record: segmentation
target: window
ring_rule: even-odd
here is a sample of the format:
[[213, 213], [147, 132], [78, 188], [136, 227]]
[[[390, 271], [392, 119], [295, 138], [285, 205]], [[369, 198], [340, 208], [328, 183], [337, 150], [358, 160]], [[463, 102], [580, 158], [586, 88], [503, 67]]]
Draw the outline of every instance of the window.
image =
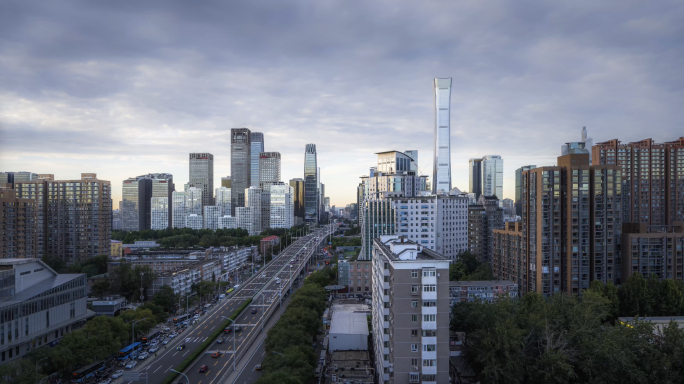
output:
[[414, 300], [411, 302], [411, 306], [413, 307], [417, 307], [418, 302], [416, 301], [418, 300]]
[[436, 351], [436, 345], [432, 344], [427, 344], [423, 345], [423, 351], [428, 352], [432, 352]]
[[436, 300], [424, 300], [423, 303], [423, 307], [436, 307]]
[[436, 337], [436, 331], [434, 330], [423, 330], [422, 332], [422, 336], [425, 337]]
[[415, 372], [410, 372], [409, 375], [409, 383], [419, 383], [420, 381], [420, 377], [419, 373]]
[[427, 360], [423, 360], [423, 366], [425, 367], [429, 367], [436, 366], [436, 360], [432, 359], [425, 359]]
[[412, 270], [411, 273], [411, 277], [413, 278], [417, 278], [418, 276], [418, 270]]
[[436, 314], [427, 314], [423, 315], [423, 321], [430, 322], [430, 321], [432, 322], [436, 321]]
[[418, 359], [411, 359], [411, 365], [414, 366], [418, 366]]
[[418, 335], [418, 331], [417, 329], [413, 329], [412, 331], [411, 329], [411, 337], [417, 337]]
[[436, 275], [436, 270], [434, 269], [424, 269], [423, 272], [423, 277], [435, 277]]
[[415, 285], [411, 287], [411, 293], [414, 294], [419, 292], [419, 286]]
[[422, 380], [425, 381], [436, 381], [436, 375], [432, 374], [425, 374], [427, 375], [422, 375]]
[[424, 285], [423, 288], [423, 292], [436, 292], [436, 285]]
[[417, 344], [411, 344], [411, 352], [416, 352], [418, 351], [418, 347]]
[[413, 322], [417, 322], [418, 320], [418, 315], [414, 315], [416, 314], [412, 315], [411, 316], [411, 321]]

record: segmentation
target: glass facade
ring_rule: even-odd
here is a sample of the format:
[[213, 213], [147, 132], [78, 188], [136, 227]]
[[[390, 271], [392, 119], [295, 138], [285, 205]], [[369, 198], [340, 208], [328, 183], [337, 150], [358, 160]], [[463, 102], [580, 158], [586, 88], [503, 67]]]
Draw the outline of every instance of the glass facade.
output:
[[500, 200], [503, 199], [503, 159], [497, 155], [488, 155], [482, 158], [482, 194], [486, 196], [497, 196]]
[[447, 193], [451, 190], [451, 170], [450, 147], [450, 99], [452, 78], [434, 78], [435, 116], [434, 139], [434, 167], [432, 183], [433, 193], [437, 194], [438, 192]]
[[318, 188], [317, 157], [315, 144], [307, 144], [305, 151], [304, 180], [305, 186], [305, 214], [304, 218], [305, 222], [317, 222], [319, 205], [318, 200], [319, 197]]
[[213, 198], [213, 194], [214, 188], [213, 184], [214, 174], [214, 162], [213, 155], [209, 153], [191, 153], [189, 160], [189, 185], [192, 187], [199, 188], [202, 192], [201, 207], [214, 205]]
[[268, 185], [280, 182], [281, 174], [281, 156], [279, 152], [263, 152], [259, 154], [259, 173], [258, 182], [259, 186], [265, 187]]
[[151, 229], [156, 230], [161, 230], [169, 228], [169, 199], [166, 197], [153, 197], [151, 200]]
[[231, 208], [232, 216], [235, 216], [235, 208], [245, 206], [245, 190], [251, 186], [251, 133], [249, 129], [245, 128], [233, 128], [231, 131]]
[[259, 187], [260, 177], [260, 155], [264, 150], [264, 137], [263, 133], [257, 132], [251, 132], [251, 141], [250, 170], [251, 174], [250, 179], [250, 186]]

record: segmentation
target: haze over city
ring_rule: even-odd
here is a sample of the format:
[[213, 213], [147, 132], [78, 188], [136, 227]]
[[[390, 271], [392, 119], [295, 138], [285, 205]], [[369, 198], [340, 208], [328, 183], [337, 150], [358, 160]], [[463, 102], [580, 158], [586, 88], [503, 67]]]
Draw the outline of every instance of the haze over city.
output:
[[242, 4], [171, 2], [157, 3], [100, 3], [68, 1], [41, 3], [5, 1], [0, 6], [0, 162], [1, 169], [55, 174], [58, 179], [78, 178], [81, 172], [95, 172], [100, 179], [111, 180], [114, 205], [121, 199], [121, 182], [128, 177], [151, 172], [172, 172], [179, 186], [187, 181], [189, 152], [207, 152], [215, 154], [215, 186], [230, 172], [229, 144], [230, 128], [243, 127], [266, 134], [265, 150], [282, 152], [283, 180], [302, 176], [305, 143], [315, 142], [327, 195], [337, 207], [356, 201], [355, 185], [375, 162], [375, 151], [418, 149], [421, 174], [432, 176], [433, 114], [432, 78], [453, 77], [451, 127], [453, 187], [468, 190], [467, 159], [492, 154], [503, 156], [505, 177], [503, 197], [513, 198], [513, 170], [525, 164], [554, 165], [562, 143], [578, 140], [583, 125], [596, 143], [618, 138], [625, 143], [651, 137], [659, 143], [682, 135], [683, 10], [674, 2], [593, 2], [551, 3], [538, 1], [494, 2], [484, 8], [480, 2], [271, 2], [253, 1]]

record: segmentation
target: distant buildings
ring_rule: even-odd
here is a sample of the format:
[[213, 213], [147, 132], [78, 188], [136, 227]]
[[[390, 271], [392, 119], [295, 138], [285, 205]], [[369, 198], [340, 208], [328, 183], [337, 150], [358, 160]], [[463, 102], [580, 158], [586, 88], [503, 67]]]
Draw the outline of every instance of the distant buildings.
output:
[[231, 128], [231, 208], [232, 216], [236, 216], [236, 207], [245, 207], [245, 190], [251, 186], [251, 174], [252, 170], [251, 165], [252, 161], [251, 150], [251, 133], [249, 129], [245, 128]]
[[504, 224], [503, 215], [503, 209], [499, 207], [499, 200], [494, 196], [489, 196], [481, 195], [478, 200], [477, 204], [469, 205], [467, 222], [468, 230], [468, 248], [470, 252], [477, 256], [481, 262], [492, 262], [493, 246], [493, 230], [503, 228]]
[[451, 178], [450, 125], [450, 101], [452, 78], [435, 78], [433, 83], [434, 91], [434, 153], [432, 187], [433, 194], [447, 193], [452, 189]]
[[281, 156], [279, 152], [262, 152], [259, 156], [259, 187], [268, 188], [268, 186], [277, 183], [281, 181]]
[[475, 199], [479, 199], [480, 195], [491, 196], [496, 196], [500, 199], [503, 199], [503, 159], [497, 155], [487, 155], [480, 159], [470, 159], [469, 164], [470, 192], [475, 194]]
[[303, 223], [305, 215], [305, 187], [304, 180], [299, 178], [289, 180], [289, 184], [293, 189], [293, 194], [294, 216], [294, 225], [298, 225]]
[[314, 223], [318, 221], [319, 211], [319, 199], [318, 176], [318, 172], [316, 148], [316, 144], [307, 144], [305, 150], [304, 175], [304, 197], [305, 215], [304, 220], [305, 222]]
[[206, 206], [214, 205], [213, 197], [214, 187], [214, 159], [213, 154], [207, 153], [189, 153], [189, 182], [190, 186], [200, 189], [202, 193], [201, 210]]
[[449, 266], [450, 260], [439, 254], [423, 247], [415, 242], [394, 236], [381, 236], [373, 241], [372, 273], [373, 279], [372, 306], [373, 350], [378, 382], [385, 383], [399, 383], [420, 382], [445, 383], [449, 382]]
[[39, 258], [45, 255], [56, 255], [68, 263], [86, 260], [91, 257], [110, 253], [110, 248], [112, 207], [110, 182], [98, 179], [95, 173], [82, 173], [80, 180], [54, 180], [46, 179], [31, 181], [15, 182], [16, 197], [20, 199], [30, 199], [36, 201], [36, 234]]
[[527, 165], [516, 169], [515, 174], [515, 210], [516, 216], [522, 216], [522, 173], [525, 171], [536, 168], [536, 165]]
[[492, 280], [490, 281], [449, 281], [449, 297], [450, 309], [455, 304], [459, 302], [468, 302], [479, 301], [492, 302], [502, 298], [517, 298], [519, 290], [517, 284], [511, 281]]
[[289, 228], [295, 225], [295, 217], [294, 190], [291, 186], [282, 184], [270, 185], [270, 228]]
[[39, 254], [38, 244], [36, 235], [37, 231], [37, 217], [38, 213], [35, 200], [31, 199], [16, 198], [16, 191], [12, 189], [0, 189], [0, 235], [0, 258], [37, 258]]
[[[122, 218], [123, 230], [130, 231], [136, 231], [152, 229], [152, 217], [156, 216], [155, 228], [160, 229], [168, 228], [172, 222], [172, 216], [168, 211], [164, 212], [159, 212], [172, 198], [172, 194], [174, 190], [173, 175], [165, 173], [153, 173], [130, 178], [124, 181], [122, 187], [122, 201], [120, 206]], [[159, 228], [160, 222], [160, 217], [166, 217], [165, 219], [167, 226], [163, 228]], [[166, 199], [166, 202], [160, 199], [155, 200], [155, 206], [156, 212], [152, 212], [152, 198], [157, 198]]]
[[474, 198], [478, 199], [481, 194], [482, 196], [482, 159], [472, 158], [469, 161], [469, 191], [474, 194]]
[[249, 187], [260, 187], [260, 153], [265, 152], [264, 145], [264, 137], [263, 133], [259, 132], [250, 132], [250, 182]]

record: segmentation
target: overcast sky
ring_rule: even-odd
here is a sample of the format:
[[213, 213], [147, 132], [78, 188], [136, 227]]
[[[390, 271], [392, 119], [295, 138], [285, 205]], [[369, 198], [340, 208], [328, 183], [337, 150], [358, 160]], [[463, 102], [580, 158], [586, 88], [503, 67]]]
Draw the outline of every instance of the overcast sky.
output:
[[151, 172], [172, 172], [178, 189], [188, 180], [188, 152], [214, 153], [215, 188], [230, 171], [229, 128], [246, 127], [265, 134], [265, 149], [283, 154], [282, 180], [303, 176], [304, 147], [308, 143], [316, 143], [322, 180], [333, 205], [340, 206], [354, 202], [358, 177], [368, 173], [378, 151], [418, 149], [420, 170], [431, 176], [433, 151], [433, 77], [453, 77], [451, 125], [453, 187], [468, 190], [467, 159], [490, 154], [504, 157], [504, 197], [513, 197], [514, 169], [526, 164], [554, 165], [563, 142], [579, 141], [582, 126], [586, 126], [595, 143], [617, 138], [624, 142], [651, 138], [662, 143], [684, 136], [684, 5], [681, 1], [382, 1], [42, 1], [0, 1], [0, 171], [28, 171], [53, 174], [59, 179], [79, 178], [81, 172], [96, 172], [99, 178], [112, 181], [114, 206], [118, 208], [123, 178]]

